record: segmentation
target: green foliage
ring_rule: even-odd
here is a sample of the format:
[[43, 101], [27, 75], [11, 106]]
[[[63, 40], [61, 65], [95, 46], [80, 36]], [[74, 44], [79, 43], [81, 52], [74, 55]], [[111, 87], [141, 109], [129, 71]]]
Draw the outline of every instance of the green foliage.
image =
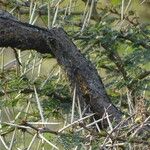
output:
[[[128, 75], [128, 79], [123, 81], [124, 80], [116, 79], [120, 81], [118, 81], [117, 85], [115, 85], [112, 79], [113, 86], [114, 84], [116, 88], [121, 89], [120, 85], [125, 85], [121, 87], [123, 88], [125, 86], [129, 85], [132, 80], [137, 79], [139, 74], [145, 71], [143, 70], [150, 68], [146, 66], [148, 66], [150, 58], [150, 52], [148, 48], [150, 43], [149, 39], [146, 38], [150, 36], [149, 33], [149, 29], [148, 27], [143, 29], [141, 26], [140, 30], [137, 26], [137, 28], [133, 27], [128, 30], [124, 31], [119, 31], [112, 29], [108, 26], [102, 24], [94, 25], [96, 26], [91, 26], [85, 30], [84, 30], [83, 34], [79, 36], [80, 44], [81, 48], [86, 47], [86, 45], [89, 45], [93, 43], [92, 48], [85, 52], [87, 56], [92, 58], [92, 60], [97, 67], [98, 68], [105, 66], [108, 76], [108, 78], [112, 77], [113, 79], [115, 74], [117, 74], [117, 78], [122, 75], [122, 70], [113, 64], [121, 63], [123, 64], [124, 68]], [[140, 81], [138, 84], [140, 83], [136, 90], [140, 90], [139, 87], [141, 87], [145, 86], [145, 80], [148, 80], [148, 78]], [[148, 84], [147, 89], [149, 89], [149, 85]], [[147, 33], [146, 35], [144, 34]], [[93, 40], [88, 40], [91, 39]], [[119, 58], [114, 58], [117, 57]]]
[[62, 144], [65, 150], [69, 150], [73, 148], [74, 147], [78, 147], [78, 149], [81, 149], [81, 144], [84, 143], [85, 139], [78, 135], [80, 134], [76, 133], [73, 133], [75, 134], [69, 133], [67, 134], [62, 134], [58, 139], [58, 143]]
[[[150, 26], [141, 24], [137, 19], [135, 13], [131, 10], [124, 12], [126, 14], [121, 14], [121, 0], [111, 0], [111, 7], [108, 6], [104, 8], [98, 2], [96, 8], [97, 12], [101, 19], [96, 19], [91, 15], [90, 17], [90, 6], [85, 7], [84, 1], [70, 1], [72, 4], [67, 1], [63, 1], [60, 5], [55, 6], [52, 0], [37, 0], [35, 13], [27, 15], [22, 15], [24, 19], [30, 17], [31, 20], [38, 18], [36, 23], [47, 28], [48, 19], [49, 19], [50, 27], [54, 20], [54, 26], [59, 26], [63, 27], [86, 58], [92, 61], [101, 76], [108, 94], [113, 102], [125, 113], [125, 117], [134, 115], [129, 113], [130, 107], [129, 102], [129, 97], [128, 93], [132, 93], [131, 98], [131, 103], [138, 97], [143, 96], [149, 114], [150, 109], [150, 75], [149, 77], [150, 65], [149, 61], [150, 59]], [[1, 62], [0, 87], [0, 106], [2, 117], [0, 125], [0, 135], [6, 139], [7, 143], [10, 143], [12, 134], [16, 128], [18, 137], [14, 140], [18, 146], [12, 149], [27, 149], [35, 133], [40, 133], [40, 128], [47, 127], [51, 129], [58, 130], [70, 123], [72, 110], [72, 96], [70, 91], [69, 83], [66, 79], [65, 73], [58, 69], [51, 61], [46, 64], [46, 69], [39, 63], [42, 57], [52, 61], [52, 56], [43, 56], [32, 51], [24, 58], [21, 54], [22, 65], [17, 71], [13, 68], [6, 70]], [[64, 130], [62, 134], [57, 135], [57, 137], [50, 132], [44, 133], [45, 138], [54, 143], [60, 145], [61, 149], [69, 150], [75, 148], [83, 150], [87, 143], [92, 147], [92, 150], [97, 149], [104, 143], [104, 148], [107, 149], [105, 142], [109, 143], [112, 147], [116, 144], [124, 142], [123, 146], [117, 147], [124, 149], [128, 149], [133, 146], [141, 144], [146, 150], [148, 144], [144, 144], [144, 141], [148, 142], [145, 137], [148, 132], [144, 132], [136, 135], [135, 140], [130, 140], [138, 127], [141, 125], [135, 124], [133, 119], [131, 126], [134, 128], [127, 127], [124, 129], [118, 129], [112, 133], [112, 128], [106, 129], [106, 134], [102, 135], [102, 131], [95, 136], [93, 133], [97, 132], [96, 126], [90, 126], [87, 131], [86, 125], [90, 122], [84, 121], [85, 125], [84, 129], [79, 132], [75, 131], [82, 127], [75, 124]], [[35, 122], [40, 123], [42, 120], [41, 112], [45, 122], [61, 121], [61, 125], [55, 127], [47, 125], [34, 125], [35, 128], [25, 129], [14, 125], [24, 125], [24, 121], [31, 122]], [[15, 0], [10, 3], [11, 10], [19, 16], [19, 12], [29, 12], [27, 5], [19, 5], [24, 1], [18, 1], [17, 8], [16, 8]], [[43, 148], [48, 149], [45, 143], [38, 137], [35, 142], [34, 146], [40, 145], [39, 149]], [[79, 113], [79, 108], [77, 103], [74, 112], [74, 120], [78, 120], [81, 116]], [[27, 134], [27, 145], [22, 145], [23, 138], [22, 138], [25, 133]], [[47, 15], [48, 1], [50, 4], [50, 16]], [[36, 4], [34, 3], [29, 6], [33, 13], [33, 8]], [[0, 56], [0, 59], [3, 63], [3, 56]], [[120, 15], [124, 15], [122, 21]], [[37, 105], [39, 99], [40, 106]], [[137, 136], [140, 140], [136, 141]], [[142, 143], [138, 143], [141, 139]], [[6, 124], [7, 122], [13, 124]], [[47, 70], [50, 68], [49, 73]], [[112, 146], [110, 141], [112, 141]]]

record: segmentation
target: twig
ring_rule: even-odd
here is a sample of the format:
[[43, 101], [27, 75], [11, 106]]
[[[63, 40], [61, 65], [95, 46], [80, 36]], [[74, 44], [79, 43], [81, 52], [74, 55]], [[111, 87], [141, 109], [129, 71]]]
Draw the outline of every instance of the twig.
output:
[[59, 132], [61, 132], [66, 129], [73, 125], [78, 123], [85, 119], [89, 118], [95, 115], [95, 113], [92, 114], [87, 116], [86, 116], [78, 120], [73, 122], [74, 123], [69, 124], [58, 131]]

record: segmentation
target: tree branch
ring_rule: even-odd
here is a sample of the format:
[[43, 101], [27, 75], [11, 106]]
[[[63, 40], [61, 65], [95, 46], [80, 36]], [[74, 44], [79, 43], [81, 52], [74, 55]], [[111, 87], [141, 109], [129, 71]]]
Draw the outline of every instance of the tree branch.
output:
[[[81, 101], [85, 100], [87, 104], [89, 104], [92, 111], [96, 113], [98, 117], [102, 117], [105, 112], [105, 109], [107, 109], [109, 115], [111, 115], [110, 121], [115, 120], [116, 123], [120, 122], [122, 114], [111, 102], [107, 94], [103, 84], [95, 68], [81, 53], [74, 44], [69, 38], [65, 31], [61, 28], [54, 28], [50, 30], [46, 30], [46, 29], [20, 22], [13, 19], [0, 14], [0, 47], [7, 47], [18, 48], [21, 50], [26, 50], [33, 49], [41, 53], [51, 53], [56, 58], [58, 62], [66, 72], [69, 79], [71, 83], [72, 89], [77, 85], [77, 91]], [[106, 123], [104, 126], [109, 124]]]

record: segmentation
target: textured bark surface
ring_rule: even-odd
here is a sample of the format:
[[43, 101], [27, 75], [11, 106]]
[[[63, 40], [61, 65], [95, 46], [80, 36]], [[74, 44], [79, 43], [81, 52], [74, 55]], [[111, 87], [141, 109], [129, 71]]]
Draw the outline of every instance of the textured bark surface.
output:
[[98, 117], [102, 117], [106, 108], [109, 115], [111, 115], [110, 120], [112, 121], [114, 118], [116, 123], [120, 122], [122, 114], [111, 102], [107, 94], [103, 84], [95, 68], [81, 53], [74, 44], [69, 38], [65, 31], [61, 28], [54, 28], [50, 30], [46, 30], [46, 29], [20, 22], [15, 19], [11, 16], [7, 15], [1, 11], [0, 14], [0, 47], [7, 47], [18, 48], [21, 50], [26, 50], [33, 49], [40, 53], [51, 53], [56, 58], [58, 62], [66, 72], [69, 79], [73, 88], [76, 84], [78, 94], [81, 99], [85, 100], [86, 103], [89, 104], [93, 112], [95, 112]]

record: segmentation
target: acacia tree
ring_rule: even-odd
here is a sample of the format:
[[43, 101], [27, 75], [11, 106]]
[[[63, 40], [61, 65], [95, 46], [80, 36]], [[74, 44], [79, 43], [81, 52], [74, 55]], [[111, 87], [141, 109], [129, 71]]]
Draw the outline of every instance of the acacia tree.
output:
[[121, 121], [121, 113], [110, 101], [108, 95], [107, 95], [103, 84], [96, 70], [92, 64], [85, 58], [72, 42], [62, 28], [55, 28], [48, 30], [17, 21], [7, 13], [1, 10], [0, 23], [1, 30], [0, 43], [0, 47], [7, 47], [18, 48], [21, 50], [33, 49], [41, 53], [51, 53], [56, 58], [58, 62], [65, 70], [71, 82], [73, 88], [77, 87], [77, 94], [80, 98], [81, 101], [85, 100], [90, 106], [94, 113], [101, 118], [104, 114], [106, 108], [109, 115], [113, 115], [110, 117], [111, 119], [115, 118], [117, 122]]
[[[129, 104], [129, 114], [132, 116], [134, 112], [134, 106], [139, 100], [138, 106], [140, 112], [139, 115], [144, 115], [140, 121], [146, 119], [144, 101], [140, 94], [144, 92], [139, 88], [143, 88], [148, 80], [149, 71], [140, 67], [138, 63], [147, 63], [148, 59], [149, 40], [146, 40], [148, 35], [146, 27], [144, 30], [140, 27], [138, 21], [131, 18], [135, 16], [124, 15], [125, 21], [131, 25], [130, 30], [114, 30], [107, 26], [101, 22], [101, 14], [102, 13], [108, 11], [117, 17], [122, 15], [116, 9], [108, 8], [102, 8], [102, 12], [99, 14], [97, 8], [97, 3], [94, 1], [90, 2], [84, 1], [89, 8], [87, 12], [85, 8], [85, 19], [80, 22], [73, 22], [73, 26], [81, 29], [81, 33], [79, 34], [75, 31], [71, 32], [73, 40], [79, 42], [80, 48], [83, 49], [83, 55], [71, 40], [65, 31], [61, 28], [52, 28], [50, 30], [19, 21], [9, 13], [4, 11], [0, 11], [0, 47], [11, 47], [17, 56], [16, 48], [22, 51], [31, 49], [43, 54], [48, 53], [55, 57], [60, 66], [64, 69], [70, 81], [73, 95], [73, 102], [79, 100], [82, 108], [83, 109], [88, 106], [95, 114], [95, 118], [101, 121], [101, 127], [105, 127], [109, 125], [109, 129], [114, 133], [117, 127], [112, 131], [111, 123], [114, 121], [116, 123], [122, 124], [121, 120], [122, 114], [112, 103], [110, 100], [110, 90], [108, 96], [102, 80], [94, 66], [86, 57], [91, 57], [92, 62], [96, 64], [97, 69], [101, 68], [105, 69], [109, 79], [110, 79], [114, 86], [115, 86], [114, 80], [117, 81], [117, 77], [121, 79], [116, 85], [116, 88], [127, 89], [128, 93], [127, 97], [128, 103], [122, 102], [126, 105]], [[45, 132], [63, 136], [63, 134], [60, 134], [62, 130], [58, 132], [43, 128], [42, 131], [28, 123], [28, 119], [26, 120], [22, 120], [21, 124], [37, 131], [38, 133]], [[34, 84], [33, 88], [26, 88], [19, 90], [23, 94], [35, 93], [36, 98], [38, 102], [37, 93], [41, 94], [43, 92], [41, 88], [36, 89]], [[36, 10], [38, 15], [44, 15], [48, 13], [48, 20], [50, 20], [49, 14], [54, 12], [49, 9], [50, 8], [43, 7]], [[134, 51], [122, 58], [119, 51], [120, 47], [125, 48], [132, 49]], [[66, 100], [63, 98], [54, 91], [53, 93], [48, 93], [50, 89], [45, 89], [48, 90], [47, 95], [56, 99]], [[22, 14], [28, 13], [28, 10], [25, 10], [22, 4], [18, 3], [17, 11]], [[123, 138], [112, 136], [106, 138], [116, 141], [124, 141]], [[7, 91], [4, 87], [0, 95], [4, 96], [15, 91]], [[80, 126], [91, 133], [93, 132], [82, 123], [79, 123]], [[116, 100], [118, 104], [119, 98], [115, 88], [112, 95], [116, 94], [115, 100]], [[12, 131], [2, 132], [2, 137], [15, 130], [11, 128]], [[24, 6], [28, 8], [32, 6], [33, 2], [30, 3], [25, 3]], [[132, 143], [144, 143], [144, 141], [135, 139]], [[71, 18], [65, 19], [64, 23], [70, 23]], [[31, 23], [34, 22], [32, 17], [35, 10], [33, 7], [34, 12], [31, 12]], [[90, 26], [90, 20], [97, 22]], [[41, 121], [44, 122], [44, 118], [41, 114]], [[57, 14], [58, 4], [55, 11], [55, 15]], [[126, 92], [122, 91], [121, 95], [124, 96]], [[65, 13], [65, 10], [60, 10], [60, 13]], [[68, 11], [68, 16], [74, 12]], [[4, 81], [4, 74], [0, 76]], [[148, 56], [143, 59], [139, 56]], [[3, 88], [6, 82], [2, 82]], [[74, 14], [77, 15], [82, 13], [79, 12]], [[109, 87], [106, 83], [105, 85], [109, 90]], [[98, 125], [96, 129], [100, 132]], [[55, 16], [52, 23], [54, 23], [56, 16]], [[41, 134], [40, 134], [40, 138], [44, 139]], [[132, 71], [134, 66], [136, 70]], [[74, 110], [74, 104], [71, 109]], [[150, 143], [145, 142], [147, 146]], [[130, 31], [134, 31], [131, 35]], [[145, 89], [149, 89], [147, 85]], [[136, 32], [140, 29], [141, 32]], [[85, 102], [86, 106], [84, 107]]]

